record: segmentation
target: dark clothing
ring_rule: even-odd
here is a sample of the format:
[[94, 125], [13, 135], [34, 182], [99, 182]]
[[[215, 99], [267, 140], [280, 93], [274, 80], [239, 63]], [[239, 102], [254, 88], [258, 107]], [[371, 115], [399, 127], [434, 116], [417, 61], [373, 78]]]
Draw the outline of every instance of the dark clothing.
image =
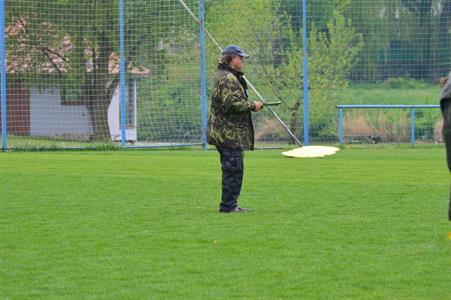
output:
[[[450, 173], [451, 173], [451, 72], [450, 72], [447, 80], [442, 90], [440, 98], [440, 103], [443, 115], [444, 120], [443, 129], [443, 135], [445, 142], [447, 157], [447, 162]], [[448, 214], [448, 218], [451, 222], [451, 183], [450, 185], [450, 194]]]
[[241, 190], [244, 170], [243, 157], [243, 151], [217, 147], [217, 149], [220, 155], [220, 159], [222, 167], [222, 196], [219, 211], [224, 212], [232, 211], [238, 205], [237, 200], [240, 194]]
[[216, 73], [213, 86], [210, 115], [207, 126], [207, 143], [217, 146], [230, 149], [243, 150], [252, 150], [254, 147], [254, 131], [251, 116], [251, 111], [255, 109], [255, 102], [248, 101], [247, 86], [242, 72], [232, 69], [226, 65], [220, 64]]
[[443, 102], [446, 100], [451, 100], [451, 70], [448, 75], [447, 80], [445, 83], [441, 92], [440, 99], [440, 103], [443, 111]]
[[250, 112], [256, 109], [255, 103], [248, 100], [247, 85], [242, 72], [235, 70], [224, 64], [219, 64], [214, 80], [210, 115], [207, 126], [207, 140], [209, 144], [215, 145], [220, 155], [220, 159], [222, 168], [222, 196], [219, 208], [219, 212], [230, 212], [239, 207], [237, 201], [240, 194], [243, 180], [244, 165], [243, 164], [244, 150], [252, 150], [254, 147], [254, 131]]
[[[443, 135], [446, 147], [447, 161], [448, 168], [451, 174], [451, 99], [441, 101], [441, 105], [444, 119], [443, 128]], [[450, 185], [450, 196], [449, 201], [448, 218], [450, 222], [451, 220], [451, 182]]]
[[447, 157], [447, 162], [450, 173], [451, 171], [451, 99], [446, 100], [441, 102], [444, 121], [443, 128], [443, 135], [446, 147]]

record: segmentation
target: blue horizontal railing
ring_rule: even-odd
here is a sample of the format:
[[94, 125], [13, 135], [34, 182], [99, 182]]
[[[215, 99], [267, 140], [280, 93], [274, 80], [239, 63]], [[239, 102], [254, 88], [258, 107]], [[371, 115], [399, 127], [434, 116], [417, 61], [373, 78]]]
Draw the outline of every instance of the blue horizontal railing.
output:
[[440, 105], [337, 105], [339, 112], [339, 143], [342, 144], [343, 140], [343, 110], [345, 109], [368, 108], [368, 109], [375, 108], [388, 108], [411, 109], [411, 145], [415, 144], [415, 109], [420, 108], [440, 108]]

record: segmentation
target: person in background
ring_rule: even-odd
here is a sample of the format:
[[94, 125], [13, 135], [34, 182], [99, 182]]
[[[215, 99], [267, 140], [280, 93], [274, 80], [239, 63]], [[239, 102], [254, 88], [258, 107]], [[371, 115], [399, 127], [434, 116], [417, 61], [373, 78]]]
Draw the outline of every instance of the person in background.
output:
[[[451, 174], [451, 70], [447, 77], [443, 78], [440, 83], [441, 83], [442, 89], [440, 97], [440, 105], [444, 120], [443, 127], [443, 135], [445, 143], [447, 156], [447, 165]], [[448, 211], [448, 220], [451, 221], [451, 183], [450, 185], [450, 195]]]
[[243, 76], [242, 68], [248, 55], [235, 45], [228, 45], [223, 51], [214, 79], [212, 93], [210, 114], [207, 126], [207, 142], [212, 145], [216, 146], [219, 153], [222, 169], [222, 195], [219, 210], [222, 213], [238, 212], [239, 213], [248, 212], [248, 209], [240, 207], [237, 202], [240, 194], [243, 180], [244, 165], [243, 161], [244, 157], [244, 150], [253, 150], [254, 146], [254, 132], [251, 115], [251, 111], [257, 112], [261, 110], [263, 106], [262, 102], [248, 100], [247, 83]]

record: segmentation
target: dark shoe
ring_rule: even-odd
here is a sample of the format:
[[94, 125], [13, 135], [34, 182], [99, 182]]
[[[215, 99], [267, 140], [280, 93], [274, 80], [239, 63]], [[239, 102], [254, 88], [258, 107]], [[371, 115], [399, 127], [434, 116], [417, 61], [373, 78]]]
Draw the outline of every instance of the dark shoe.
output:
[[220, 210], [221, 213], [248, 213], [249, 211], [249, 209], [248, 208], [244, 208], [237, 206], [232, 210], [228, 211], [222, 211]]

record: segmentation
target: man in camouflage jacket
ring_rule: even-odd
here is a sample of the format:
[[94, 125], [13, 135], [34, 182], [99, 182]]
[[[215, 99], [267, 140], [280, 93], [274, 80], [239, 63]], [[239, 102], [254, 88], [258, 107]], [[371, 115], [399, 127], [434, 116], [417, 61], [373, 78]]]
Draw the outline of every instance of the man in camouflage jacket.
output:
[[[443, 132], [446, 147], [447, 155], [447, 162], [450, 173], [451, 173], [451, 70], [446, 79], [445, 77], [442, 83], [443, 87], [441, 93], [440, 100], [440, 104], [444, 119]], [[450, 196], [448, 212], [448, 218], [451, 222], [451, 190], [450, 192]]]
[[249, 56], [236, 45], [229, 45], [223, 51], [221, 61], [214, 79], [210, 115], [207, 126], [207, 140], [209, 144], [215, 145], [219, 153], [222, 167], [222, 197], [219, 209], [220, 212], [247, 212], [247, 209], [239, 207], [237, 201], [241, 191], [244, 167], [243, 162], [243, 150], [252, 150], [254, 147], [254, 133], [251, 115], [251, 111], [259, 111], [263, 106], [261, 102], [253, 102], [248, 100], [247, 85], [240, 68], [244, 65], [244, 58]]

